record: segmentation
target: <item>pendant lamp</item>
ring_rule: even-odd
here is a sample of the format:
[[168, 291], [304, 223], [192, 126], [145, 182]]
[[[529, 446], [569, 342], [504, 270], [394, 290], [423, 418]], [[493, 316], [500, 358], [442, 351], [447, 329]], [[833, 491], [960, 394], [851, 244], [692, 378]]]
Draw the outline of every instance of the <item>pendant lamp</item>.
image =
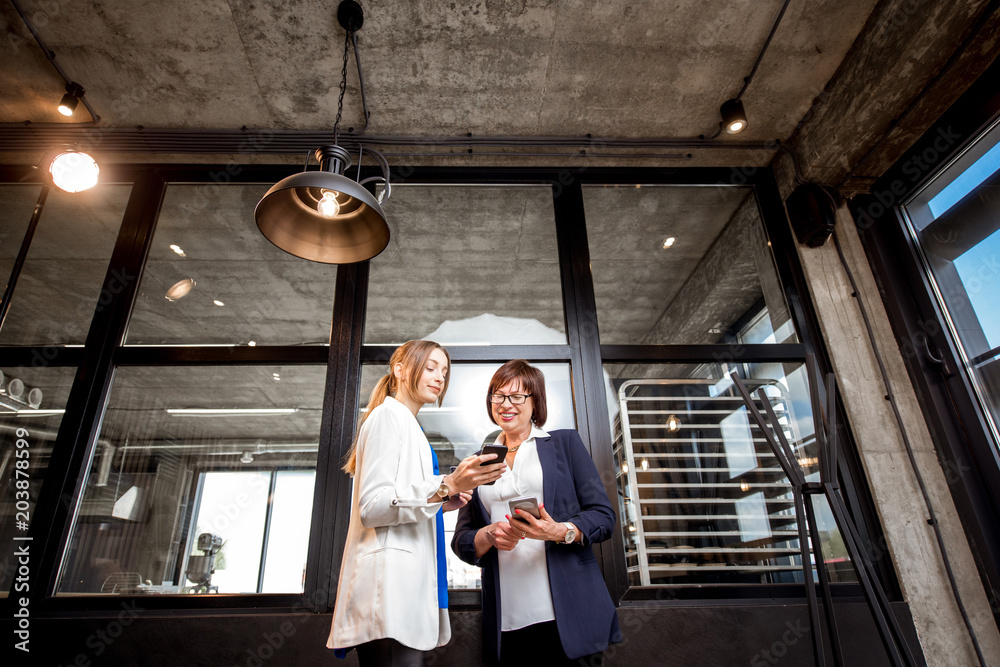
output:
[[[258, 204], [254, 214], [259, 231], [275, 246], [300, 258], [323, 263], [340, 264], [361, 262], [377, 255], [388, 246], [390, 232], [380, 202], [363, 186], [373, 178], [358, 182], [343, 175], [351, 165], [351, 155], [337, 143], [346, 85], [346, 69], [349, 45], [357, 43], [354, 35], [364, 22], [361, 6], [351, 0], [345, 0], [338, 8], [338, 21], [347, 32], [337, 117], [332, 144], [318, 148], [314, 153], [320, 165], [320, 171], [305, 171], [285, 178], [270, 188]], [[385, 182], [384, 197], [389, 197], [388, 167], [381, 155], [369, 149], [383, 164], [383, 177], [374, 177]], [[358, 61], [360, 82], [364, 81]], [[368, 113], [365, 109], [366, 126]]]
[[315, 153], [322, 170], [297, 173], [280, 181], [270, 188], [255, 209], [256, 223], [262, 234], [277, 247], [298, 257], [322, 263], [339, 264], [353, 263], [372, 258], [382, 252], [389, 242], [389, 228], [380, 203], [363, 185], [343, 175], [343, 171], [351, 165], [351, 158], [345, 149], [337, 145], [318, 148]]

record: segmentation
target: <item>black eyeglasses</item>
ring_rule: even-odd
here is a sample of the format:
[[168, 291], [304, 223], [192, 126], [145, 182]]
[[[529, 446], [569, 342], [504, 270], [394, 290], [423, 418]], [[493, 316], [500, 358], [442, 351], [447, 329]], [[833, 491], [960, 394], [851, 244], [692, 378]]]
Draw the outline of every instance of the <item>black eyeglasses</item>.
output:
[[489, 398], [491, 403], [496, 404], [503, 404], [505, 400], [510, 400], [511, 405], [519, 405], [524, 404], [527, 398], [533, 394], [512, 394], [508, 395], [497, 393], [492, 393]]

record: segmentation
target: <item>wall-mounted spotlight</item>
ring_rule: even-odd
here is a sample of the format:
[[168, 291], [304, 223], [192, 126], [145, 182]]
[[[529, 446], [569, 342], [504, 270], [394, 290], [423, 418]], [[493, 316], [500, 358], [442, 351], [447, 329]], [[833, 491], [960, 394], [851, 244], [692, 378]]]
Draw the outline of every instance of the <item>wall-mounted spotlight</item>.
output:
[[95, 186], [98, 182], [100, 169], [93, 157], [83, 152], [69, 150], [58, 153], [51, 161], [48, 170], [55, 186], [69, 193], [74, 193], [89, 189]]
[[68, 117], [73, 115], [74, 112], [85, 92], [83, 87], [79, 84], [75, 82], [66, 83], [66, 94], [63, 95], [58, 106], [58, 111], [63, 115]]
[[723, 129], [728, 134], [736, 134], [742, 132], [747, 126], [747, 119], [743, 104], [740, 99], [730, 99], [723, 103], [720, 109], [723, 122]]

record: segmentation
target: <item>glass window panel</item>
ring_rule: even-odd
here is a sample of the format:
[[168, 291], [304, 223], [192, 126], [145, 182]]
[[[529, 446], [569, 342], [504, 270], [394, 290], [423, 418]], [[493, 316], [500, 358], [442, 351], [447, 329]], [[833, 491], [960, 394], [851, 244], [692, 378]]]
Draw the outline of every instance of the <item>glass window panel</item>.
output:
[[[73, 195], [52, 187], [49, 193], [12, 298], [9, 312], [0, 335], [0, 345], [51, 345], [84, 344], [93, 315], [101, 300], [106, 298], [101, 289], [131, 190], [131, 185], [102, 185]], [[122, 276], [124, 282], [130, 276]]]
[[[452, 364], [448, 391], [441, 406], [427, 405], [418, 412], [417, 418], [438, 458], [440, 469], [446, 472], [464, 458], [479, 451], [483, 445], [494, 440], [501, 429], [490, 420], [486, 407], [486, 395], [489, 382], [500, 364]], [[545, 377], [548, 417], [544, 429], [549, 430], [576, 428], [569, 364], [532, 364], [540, 369]], [[480, 568], [465, 564], [448, 549], [449, 588], [480, 588]], [[384, 366], [366, 365], [362, 367], [361, 402], [359, 416], [374, 386], [386, 371]], [[450, 543], [457, 519], [457, 512], [446, 512], [444, 516], [446, 543]]]
[[180, 344], [294, 344], [328, 344], [336, 278], [336, 266], [299, 259], [273, 246], [254, 225], [253, 210], [270, 185], [171, 184], [167, 188], [126, 338], [126, 344], [145, 345]]
[[[216, 591], [222, 593], [256, 593], [262, 546], [264, 542], [270, 474], [262, 471], [249, 472], [207, 472], [200, 475], [201, 488], [194, 531], [189, 535], [188, 559], [184, 570], [189, 583], [188, 590], [203, 592]], [[206, 534], [220, 537], [217, 553], [214, 548], [206, 549]]]
[[31, 218], [41, 190], [41, 185], [25, 185], [5, 184], [0, 186], [0, 281], [6, 286], [15, 260], [19, 252], [23, 237]]
[[562, 297], [551, 188], [547, 186], [453, 186], [395, 185], [386, 207], [391, 233], [389, 247], [371, 262], [365, 342], [371, 344], [398, 344], [411, 339], [431, 339], [443, 344], [496, 345], [566, 344]]
[[955, 340], [978, 401], [982, 407], [995, 444], [1000, 445], [1000, 310], [996, 296], [1000, 289], [1000, 148], [1000, 125], [997, 125], [969, 148], [962, 156], [935, 178], [904, 207], [909, 231], [917, 243], [931, 277], [936, 295], [946, 315], [946, 321]]
[[[791, 486], [759, 429], [752, 421], [728, 373], [738, 371], [752, 391], [762, 386], [809, 481], [819, 481], [818, 456], [804, 364], [796, 363], [743, 364], [737, 367], [714, 364], [605, 365], [616, 401], [610, 406], [620, 514], [630, 583], [635, 586], [711, 585], [802, 582], [797, 520]], [[833, 581], [853, 581], [854, 573], [824, 497], [817, 504], [824, 561]]]
[[[206, 584], [225, 592], [255, 592], [264, 587], [259, 565], [265, 550], [263, 527], [275, 521], [274, 507], [267, 504], [272, 474], [288, 471], [315, 473], [325, 376], [324, 366], [124, 367], [117, 369], [100, 433], [89, 465], [68, 548], [63, 559], [59, 593], [107, 594], [132, 590], [162, 594], [204, 591], [196, 574], [207, 566], [205, 556], [219, 557], [219, 550], [211, 548], [211, 536], [219, 536], [225, 575]], [[270, 579], [269, 592], [301, 592], [300, 571], [292, 578]], [[285, 537], [286, 554], [303, 553], [309, 534], [307, 529]], [[288, 496], [274, 497], [278, 518], [285, 515]], [[308, 505], [299, 504], [296, 509], [306, 517], [312, 515]], [[198, 543], [201, 533], [208, 533], [208, 543]]]
[[601, 342], [607, 344], [793, 343], [797, 341], [754, 194], [751, 188], [712, 186], [697, 187], [637, 185], [633, 187], [587, 186], [583, 190]]
[[[13, 538], [26, 535], [27, 526], [34, 517], [35, 506], [39, 496], [75, 373], [75, 368], [46, 367], [40, 360], [36, 367], [2, 367], [2, 389], [0, 389], [0, 539], [4, 545], [16, 544]], [[0, 598], [8, 594], [17, 565], [12, 549], [4, 549], [0, 562]], [[22, 388], [15, 380], [23, 384]]]
[[315, 471], [277, 471], [268, 539], [262, 593], [273, 593], [304, 589], [304, 583], [308, 543], [300, 538], [310, 534], [311, 513], [302, 509], [312, 507], [315, 478]]

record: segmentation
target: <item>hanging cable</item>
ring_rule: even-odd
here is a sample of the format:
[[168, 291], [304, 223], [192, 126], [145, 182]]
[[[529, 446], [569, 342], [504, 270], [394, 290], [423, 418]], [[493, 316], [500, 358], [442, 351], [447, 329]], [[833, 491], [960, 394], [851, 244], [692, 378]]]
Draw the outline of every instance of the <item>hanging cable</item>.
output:
[[[17, 0], [10, 0], [18, 14], [34, 38], [37, 44], [57, 72], [64, 80], [67, 85], [69, 91], [69, 86], [75, 86], [79, 87], [79, 84], [69, 78], [56, 61], [54, 52], [48, 49], [41, 37], [27, 17]], [[100, 119], [84, 95], [81, 94], [78, 99], [82, 102], [92, 117], [92, 121], [81, 121], [73, 124], [78, 125], [95, 125]], [[53, 125], [64, 125], [64, 123], [56, 123]]]
[[770, 44], [790, 3], [790, 0], [785, 0], [774, 21], [771, 29], [748, 76], [744, 77], [744, 83], [740, 91], [734, 99], [740, 100], [750, 84], [765, 55]]

